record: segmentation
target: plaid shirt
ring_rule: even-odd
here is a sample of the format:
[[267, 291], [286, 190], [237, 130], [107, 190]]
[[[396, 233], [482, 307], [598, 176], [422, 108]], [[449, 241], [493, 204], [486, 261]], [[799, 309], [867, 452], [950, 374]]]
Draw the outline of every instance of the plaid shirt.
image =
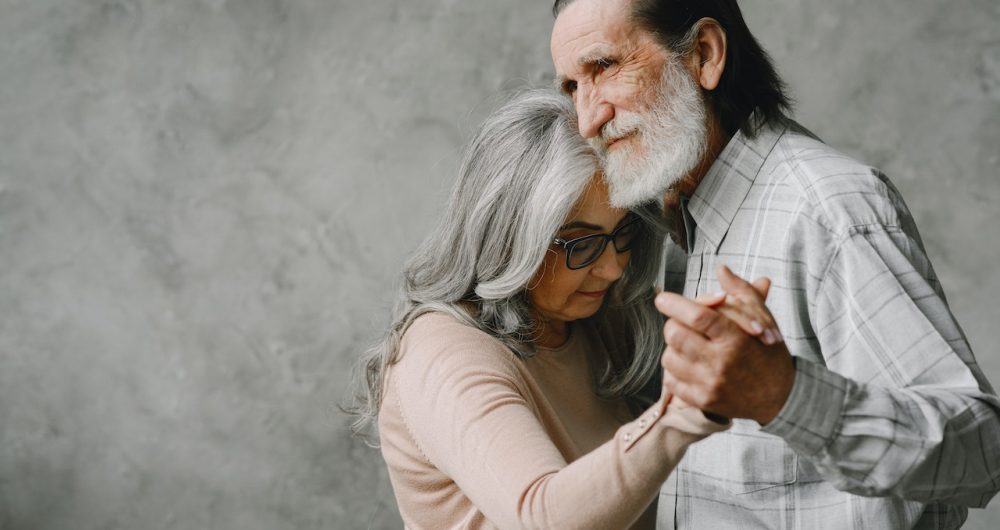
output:
[[740, 133], [733, 138], [684, 207], [689, 254], [668, 240], [665, 252], [666, 289], [692, 297], [719, 290], [715, 272], [723, 263], [748, 280], [766, 275], [774, 281], [767, 301], [796, 360], [796, 377], [791, 394], [777, 418], [763, 428], [751, 420], [736, 420], [732, 429], [695, 444], [664, 485], [659, 502], [658, 528], [722, 529], [727, 528], [809, 529], [892, 528], [959, 528], [967, 515], [967, 506], [984, 507], [1000, 486], [1000, 402], [979, 368], [960, 327], [951, 314], [912, 219], [899, 193], [883, 174], [833, 150], [793, 122], [763, 130], [753, 140]]

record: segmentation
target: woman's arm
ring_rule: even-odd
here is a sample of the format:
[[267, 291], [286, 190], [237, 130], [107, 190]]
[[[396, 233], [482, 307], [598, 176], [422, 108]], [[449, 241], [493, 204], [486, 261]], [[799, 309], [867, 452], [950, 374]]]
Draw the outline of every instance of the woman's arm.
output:
[[432, 330], [410, 329], [415, 333], [399, 363], [392, 367], [389, 381], [394, 387], [399, 409], [412, 437], [429, 461], [453, 480], [490, 521], [502, 528], [628, 528], [653, 501], [661, 485], [683, 455], [687, 445], [725, 427], [706, 420], [699, 411], [677, 401], [668, 406], [661, 400], [636, 420], [620, 428], [613, 439], [568, 465], [535, 415], [530, 396], [509, 352], [497, 342], [484, 341], [481, 335], [445, 336]]

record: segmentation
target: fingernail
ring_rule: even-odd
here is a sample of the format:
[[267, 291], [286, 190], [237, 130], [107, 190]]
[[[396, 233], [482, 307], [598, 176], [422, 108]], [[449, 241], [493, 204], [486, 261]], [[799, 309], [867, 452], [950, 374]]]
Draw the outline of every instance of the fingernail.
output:
[[776, 343], [776, 340], [772, 333], [774, 333], [769, 329], [764, 331], [762, 335], [762, 342], [766, 345], [770, 346]]
[[780, 343], [785, 341], [785, 339], [779, 329], [774, 328], [772, 331], [776, 340], [776, 342]]
[[724, 291], [716, 291], [713, 296], [716, 297], [724, 297], [729, 295]]
[[755, 320], [751, 321], [750, 326], [754, 333], [759, 335], [759, 334], [763, 332], [764, 330], [763, 326], [762, 326], [758, 321]]

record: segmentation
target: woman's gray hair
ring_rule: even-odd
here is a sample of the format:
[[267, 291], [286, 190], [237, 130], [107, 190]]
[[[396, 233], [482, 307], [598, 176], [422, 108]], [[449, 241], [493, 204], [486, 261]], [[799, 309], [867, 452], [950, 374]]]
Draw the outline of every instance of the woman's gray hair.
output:
[[[596, 154], [578, 132], [573, 104], [553, 89], [532, 89], [520, 93], [487, 118], [466, 152], [459, 177], [441, 222], [405, 264], [402, 286], [387, 333], [362, 357], [355, 403], [347, 409], [357, 417], [352, 427], [356, 434], [366, 434], [378, 417], [386, 370], [397, 358], [401, 337], [416, 318], [428, 312], [442, 312], [497, 338], [524, 359], [535, 354], [534, 340], [539, 328], [526, 294], [558, 231], [598, 170]], [[652, 288], [663, 238], [663, 227], [650, 224], [648, 220], [661, 217], [658, 204], [649, 204], [639, 213], [645, 228], [640, 239], [632, 246], [630, 262], [598, 313], [580, 322], [602, 338], [611, 351], [602, 369], [595, 370], [595, 392], [604, 398], [633, 398], [657, 370], [663, 347], [662, 318], [652, 305]]]

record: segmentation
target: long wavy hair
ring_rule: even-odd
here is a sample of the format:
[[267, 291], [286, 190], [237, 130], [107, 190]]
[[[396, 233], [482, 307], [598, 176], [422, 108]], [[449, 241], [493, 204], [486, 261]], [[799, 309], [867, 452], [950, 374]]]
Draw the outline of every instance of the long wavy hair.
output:
[[[526, 296], [556, 234], [598, 170], [596, 155], [578, 132], [572, 103], [553, 89], [532, 89], [521, 92], [488, 117], [465, 153], [460, 175], [439, 224], [406, 262], [397, 302], [387, 331], [362, 357], [355, 384], [354, 403], [346, 409], [356, 417], [352, 427], [355, 434], [368, 435], [379, 413], [387, 368], [396, 361], [402, 336], [417, 317], [429, 312], [445, 313], [498, 339], [523, 359], [534, 355], [539, 323]], [[600, 397], [633, 399], [656, 372], [663, 346], [661, 317], [652, 304], [652, 289], [663, 239], [663, 228], [647, 221], [658, 217], [659, 204], [652, 204], [636, 209], [644, 225], [623, 275], [610, 290], [603, 307], [595, 315], [576, 323], [627, 347], [611, 348], [602, 368], [595, 370], [594, 390]]]

